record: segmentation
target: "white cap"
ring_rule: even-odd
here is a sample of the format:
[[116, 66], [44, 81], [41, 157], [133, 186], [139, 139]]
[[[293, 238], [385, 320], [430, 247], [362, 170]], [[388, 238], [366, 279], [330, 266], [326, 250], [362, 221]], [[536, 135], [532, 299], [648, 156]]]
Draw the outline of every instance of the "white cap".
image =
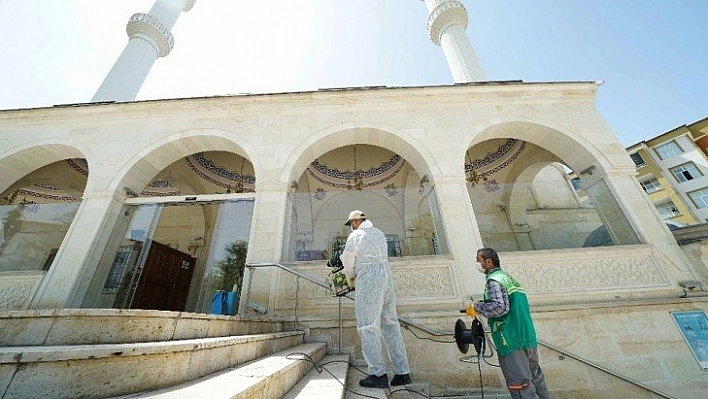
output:
[[352, 220], [361, 219], [365, 219], [365, 217], [366, 217], [364, 213], [358, 210], [355, 210], [349, 213], [348, 221], [345, 224], [345, 226], [350, 226], [352, 221]]

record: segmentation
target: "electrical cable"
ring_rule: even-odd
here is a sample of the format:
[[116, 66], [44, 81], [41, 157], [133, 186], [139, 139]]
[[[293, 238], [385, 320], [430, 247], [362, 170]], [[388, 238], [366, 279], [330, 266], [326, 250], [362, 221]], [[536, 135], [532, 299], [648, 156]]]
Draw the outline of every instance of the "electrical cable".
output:
[[[351, 362], [337, 360], [320, 363], [315, 362], [311, 357], [304, 353], [298, 352], [287, 354], [286, 358], [292, 360], [299, 360], [311, 362], [318, 373], [325, 371], [337, 380], [343, 387], [345, 391], [362, 397], [376, 399], [376, 397], [369, 396], [351, 389], [346, 386], [346, 382], [342, 383], [337, 377], [324, 366], [331, 363], [346, 363], [352, 368], [364, 375], [368, 375], [368, 372], [362, 370]], [[475, 356], [477, 361], [472, 361], [473, 357], [459, 359], [460, 361], [477, 364], [482, 398], [484, 399], [484, 391], [480, 358], [486, 364], [493, 367], [501, 367], [498, 365], [490, 363], [486, 359], [494, 356], [494, 344], [488, 337], [489, 331], [484, 331], [484, 340], [482, 343], [480, 352]], [[456, 340], [446, 341], [433, 339], [429, 337], [421, 337], [410, 327], [421, 329], [415, 325], [403, 324], [401, 326], [412, 334], [416, 338], [422, 340], [427, 340], [438, 343], [456, 343]], [[417, 391], [404, 388], [393, 390], [389, 388], [389, 394], [392, 395], [398, 392], [411, 392], [426, 398], [430, 398]], [[455, 334], [447, 333], [443, 333], [439, 336], [452, 336]], [[486, 353], [489, 347], [489, 354]], [[298, 355], [302, 357], [293, 357]]]
[[[413, 326], [406, 324], [405, 324], [401, 326], [412, 334], [413, 334], [415, 338], [423, 340], [428, 340], [433, 342], [442, 343], [453, 343], [454, 345], [455, 341], [454, 340], [450, 341], [443, 341], [434, 339], [427, 337], [420, 337], [410, 328], [415, 326]], [[441, 336], [453, 336], [453, 334], [444, 334]]]
[[[481, 399], [484, 399], [484, 389], [482, 376], [481, 367], [481, 362], [477, 361], [478, 370], [479, 378], [479, 383], [481, 391]], [[480, 356], [483, 356], [480, 354], [478, 354], [478, 360]]]

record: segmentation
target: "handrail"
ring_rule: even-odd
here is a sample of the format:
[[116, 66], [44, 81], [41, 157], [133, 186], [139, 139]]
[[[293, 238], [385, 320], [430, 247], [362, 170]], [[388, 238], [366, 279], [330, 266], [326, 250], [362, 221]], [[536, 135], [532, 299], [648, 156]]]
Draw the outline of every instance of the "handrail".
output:
[[663, 398], [672, 399], [672, 397], [665, 394], [630, 378], [624, 376], [606, 368], [581, 357], [547, 343], [537, 339], [538, 344], [565, 355], [604, 372], [636, 386], [642, 388]]
[[[249, 268], [272, 267], [277, 267], [281, 269], [297, 276], [328, 290], [331, 288], [323, 283], [322, 283], [295, 270], [279, 263], [247, 263], [245, 266]], [[347, 294], [343, 296], [345, 296], [353, 301], [355, 299]]]
[[[275, 267], [290, 273], [317, 285], [329, 291], [330, 287], [287, 266], [274, 262], [264, 262], [262, 263], [248, 263], [244, 266], [248, 268]], [[435, 331], [411, 321], [399, 317], [398, 320], [403, 323], [414, 327], [428, 334], [435, 336], [446, 336], [454, 334], [452, 333], [443, 333]], [[356, 300], [348, 293], [337, 298], [345, 297], [351, 300]], [[250, 287], [246, 293], [246, 300], [248, 301], [250, 297]], [[340, 314], [341, 312], [341, 300], [340, 302]], [[250, 275], [249, 277], [249, 288], [250, 286]], [[341, 315], [340, 317], [340, 326], [341, 324]]]
[[[579, 361], [583, 363], [620, 379], [631, 384], [646, 390], [666, 399], [672, 399], [672, 397], [634, 380], [624, 376], [588, 360], [545, 342], [537, 340], [538, 344]], [[288, 267], [279, 263], [251, 263], [244, 265], [249, 268], [272, 267], [276, 267], [295, 275], [328, 290], [330, 287]], [[426, 327], [399, 317], [397, 321], [412, 326], [433, 336], [448, 336], [455, 334], [451, 332], [441, 332], [432, 330]], [[339, 310], [339, 326], [340, 332], [339, 343], [341, 352], [341, 337], [342, 333], [341, 312], [341, 297], [340, 295]], [[246, 299], [250, 298], [250, 288], [246, 294]], [[353, 300], [356, 299], [347, 294], [343, 296]], [[249, 287], [250, 285], [250, 277], [249, 279]]]

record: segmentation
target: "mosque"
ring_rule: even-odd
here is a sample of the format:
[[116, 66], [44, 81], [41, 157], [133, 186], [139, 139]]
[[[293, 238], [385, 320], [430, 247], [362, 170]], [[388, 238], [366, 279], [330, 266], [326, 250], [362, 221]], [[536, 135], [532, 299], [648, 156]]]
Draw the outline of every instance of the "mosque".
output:
[[[443, 335], [451, 330], [465, 301], [482, 294], [484, 281], [476, 272], [475, 249], [490, 246], [499, 251], [503, 267], [520, 279], [528, 293], [541, 345], [539, 349], [549, 387], [554, 393], [603, 392], [604, 396], [650, 397], [664, 391], [668, 397], [699, 397], [706, 389], [707, 360], [693, 354], [671, 316], [673, 312], [707, 311], [708, 272], [701, 247], [691, 253], [679, 246], [636, 180], [636, 167], [594, 104], [603, 82], [557, 82], [487, 81], [466, 33], [468, 13], [458, 0], [426, 0], [430, 40], [442, 49], [455, 83], [441, 86], [341, 88], [302, 92], [133, 101], [156, 59], [170, 55], [174, 40], [170, 31], [180, 15], [195, 6], [195, 0], [157, 0], [150, 11], [133, 15], [127, 25], [128, 43], [90, 103], [0, 111], [0, 310], [4, 312], [61, 309], [142, 309], [211, 314], [216, 291], [233, 290], [241, 300], [233, 311], [247, 317], [289, 321], [315, 335], [331, 336], [337, 348], [349, 347], [360, 357], [352, 304], [306, 280], [326, 281], [326, 260], [348, 235], [344, 221], [350, 210], [361, 209], [386, 236], [413, 379], [429, 381], [431, 394], [446, 395], [471, 391], [470, 370], [454, 345], [418, 339], [418, 335]], [[239, 259], [247, 264], [243, 274], [230, 275], [227, 268]], [[498, 380], [498, 371], [486, 369], [484, 380]]]

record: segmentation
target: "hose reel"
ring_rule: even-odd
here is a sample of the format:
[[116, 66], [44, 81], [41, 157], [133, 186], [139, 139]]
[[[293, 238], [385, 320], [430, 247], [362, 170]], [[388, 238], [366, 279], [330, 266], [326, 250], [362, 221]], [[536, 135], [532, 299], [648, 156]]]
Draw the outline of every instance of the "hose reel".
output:
[[478, 355], [482, 355], [484, 353], [485, 345], [485, 332], [481, 322], [475, 317], [472, 322], [469, 329], [466, 326], [464, 322], [460, 319], [457, 320], [455, 326], [455, 332], [454, 336], [457, 346], [461, 353], [466, 354], [469, 350], [469, 345], [472, 344]]

